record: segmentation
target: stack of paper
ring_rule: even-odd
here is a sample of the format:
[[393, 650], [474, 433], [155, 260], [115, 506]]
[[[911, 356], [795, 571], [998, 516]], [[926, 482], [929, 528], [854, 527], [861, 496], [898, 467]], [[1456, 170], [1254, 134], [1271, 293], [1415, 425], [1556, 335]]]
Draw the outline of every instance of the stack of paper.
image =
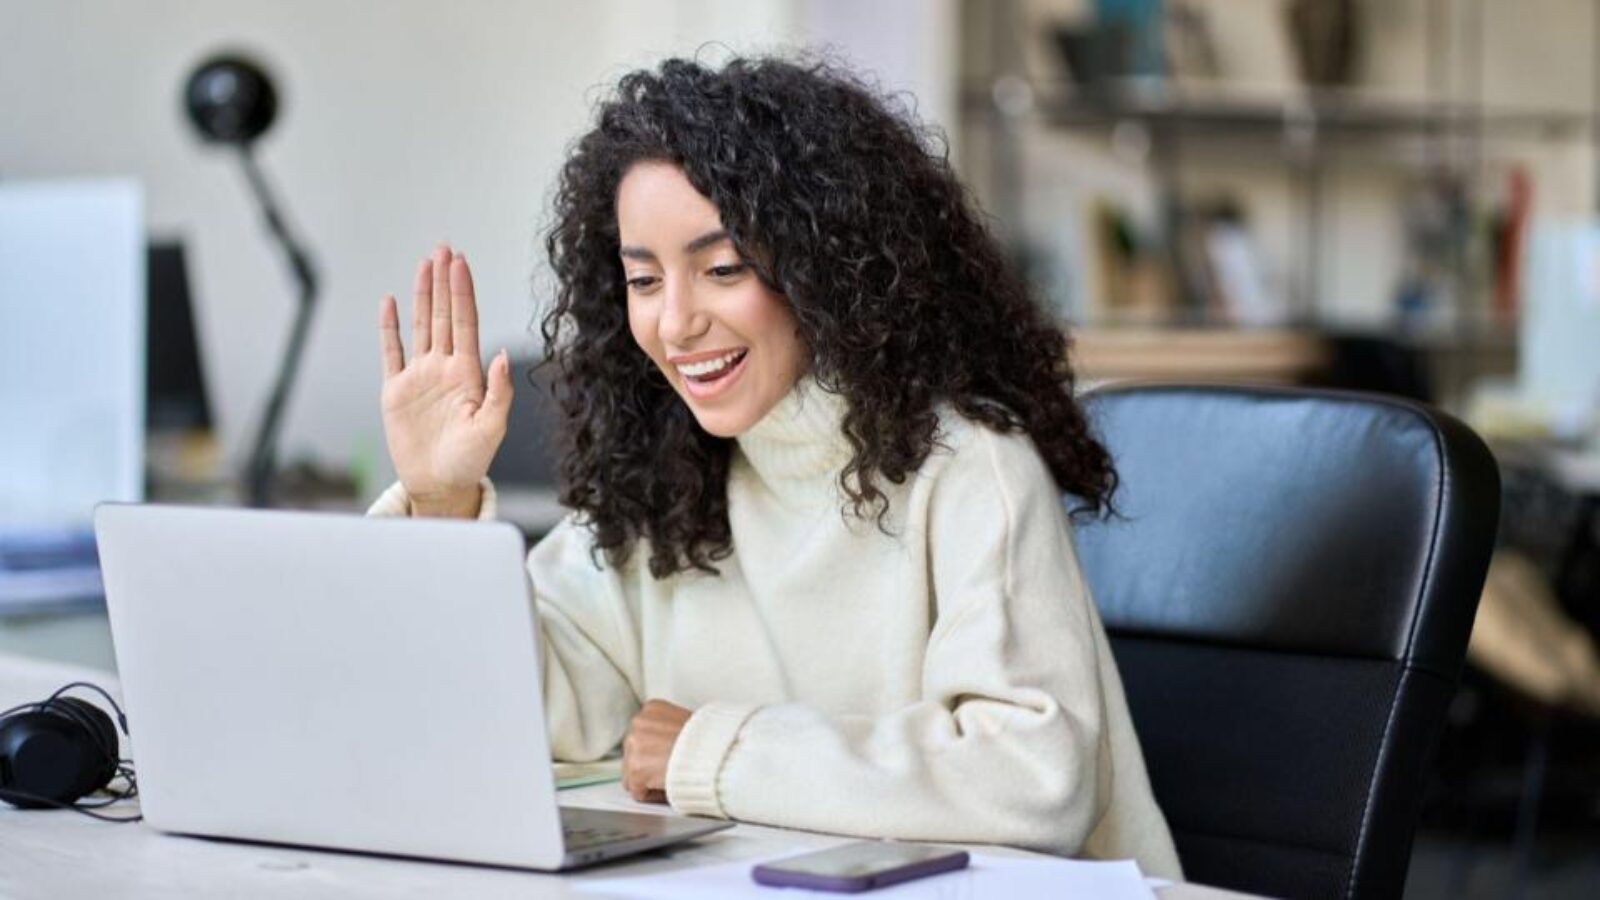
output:
[[0, 615], [64, 610], [84, 605], [98, 605], [103, 602], [103, 591], [93, 532], [89, 528], [61, 527], [24, 528], [0, 525]]
[[563, 790], [601, 783], [621, 780], [621, 760], [617, 758], [608, 758], [586, 763], [555, 762], [554, 767], [558, 790]]

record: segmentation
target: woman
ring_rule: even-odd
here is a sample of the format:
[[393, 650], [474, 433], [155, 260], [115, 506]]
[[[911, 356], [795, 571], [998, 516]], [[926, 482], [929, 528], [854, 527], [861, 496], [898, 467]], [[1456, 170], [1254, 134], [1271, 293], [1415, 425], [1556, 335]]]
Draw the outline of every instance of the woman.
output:
[[[544, 632], [545, 690], [555, 755], [585, 761], [623, 747], [625, 785], [636, 799], [665, 801], [681, 812], [864, 836], [1016, 845], [1062, 854], [1137, 858], [1148, 873], [1179, 875], [1168, 827], [1154, 802], [1105, 635], [1077, 567], [1060, 493], [1075, 494], [1087, 514], [1104, 510], [1116, 476], [1073, 399], [1065, 336], [1047, 322], [989, 235], [942, 155], [911, 120], [851, 77], [826, 66], [739, 59], [718, 70], [678, 59], [625, 77], [563, 169], [547, 246], [560, 288], [542, 329], [563, 390], [563, 502], [576, 512], [531, 551], [528, 562]], [[374, 504], [376, 514], [492, 516], [495, 494], [483, 476], [503, 434], [512, 386], [504, 353], [480, 372], [474, 294], [466, 261], [443, 246], [417, 269], [410, 363], [405, 362], [394, 298], [381, 305], [385, 429], [400, 481]]]

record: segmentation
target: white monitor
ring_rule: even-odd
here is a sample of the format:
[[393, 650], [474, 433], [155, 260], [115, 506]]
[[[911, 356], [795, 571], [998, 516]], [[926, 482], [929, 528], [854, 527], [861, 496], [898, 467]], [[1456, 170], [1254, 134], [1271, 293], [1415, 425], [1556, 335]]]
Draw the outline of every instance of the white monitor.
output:
[[0, 531], [89, 525], [94, 505], [104, 500], [142, 500], [145, 366], [145, 244], [142, 189], [127, 178], [0, 183]]

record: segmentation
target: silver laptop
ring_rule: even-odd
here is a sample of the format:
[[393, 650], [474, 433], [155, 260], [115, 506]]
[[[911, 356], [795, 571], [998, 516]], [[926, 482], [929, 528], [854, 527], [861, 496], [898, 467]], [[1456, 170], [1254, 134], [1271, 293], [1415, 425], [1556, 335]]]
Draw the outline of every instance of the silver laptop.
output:
[[144, 816], [153, 827], [177, 833], [551, 870], [569, 868], [702, 836], [731, 825], [714, 820], [558, 807], [542, 698], [538, 631], [518, 531], [506, 524], [425, 520], [384, 520], [340, 515], [105, 504], [96, 509], [95, 524], [117, 664], [125, 697]]

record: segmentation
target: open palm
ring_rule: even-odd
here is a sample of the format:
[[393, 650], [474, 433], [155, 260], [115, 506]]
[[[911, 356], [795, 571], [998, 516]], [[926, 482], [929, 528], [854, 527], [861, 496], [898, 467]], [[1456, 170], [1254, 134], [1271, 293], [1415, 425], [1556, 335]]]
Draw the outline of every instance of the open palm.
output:
[[479, 355], [477, 311], [470, 270], [464, 257], [443, 245], [417, 268], [414, 284], [411, 355], [408, 363], [401, 343], [397, 303], [392, 295], [384, 297], [380, 309], [380, 339], [383, 362], [382, 412], [389, 453], [418, 514], [475, 515], [479, 499], [479, 484], [505, 434], [512, 391], [508, 359], [503, 351], [491, 362], [486, 382]]

